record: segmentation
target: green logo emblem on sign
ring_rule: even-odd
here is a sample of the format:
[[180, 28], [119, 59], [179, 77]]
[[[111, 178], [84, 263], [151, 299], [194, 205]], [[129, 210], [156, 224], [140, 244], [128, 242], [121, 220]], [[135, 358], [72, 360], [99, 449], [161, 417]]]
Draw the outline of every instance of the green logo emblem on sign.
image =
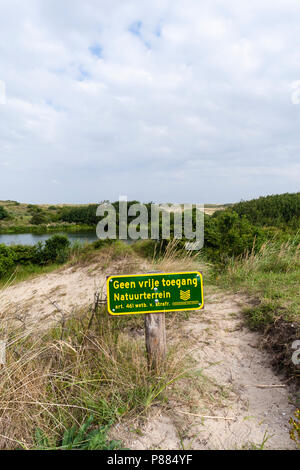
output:
[[197, 271], [192, 272], [164, 273], [111, 276], [107, 279], [107, 298], [108, 312], [112, 315], [140, 314], [179, 311], [198, 310], [204, 307], [203, 288], [203, 274]]

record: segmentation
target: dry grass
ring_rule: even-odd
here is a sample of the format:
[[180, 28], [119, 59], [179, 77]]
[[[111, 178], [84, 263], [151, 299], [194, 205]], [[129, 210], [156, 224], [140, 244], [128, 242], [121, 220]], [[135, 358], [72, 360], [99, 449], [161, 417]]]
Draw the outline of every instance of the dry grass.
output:
[[[166, 363], [156, 374], [148, 370], [144, 344], [142, 316], [118, 317], [108, 317], [105, 306], [101, 305], [101, 293], [97, 294], [93, 306], [74, 312], [72, 316], [61, 314], [61, 321], [53, 328], [43, 332], [34, 325], [28, 329], [25, 322], [21, 322], [17, 312], [9, 317], [1, 319], [0, 339], [5, 340], [7, 345], [6, 364], [0, 367], [0, 449], [18, 448], [33, 449], [38, 447], [36, 435], [43, 436], [44, 447], [57, 448], [61, 443], [63, 434], [73, 426], [80, 426], [93, 414], [96, 426], [110, 425], [124, 419], [128, 420], [145, 415], [153, 404], [167, 406], [170, 399], [181, 402], [186, 396], [173, 384], [182, 379], [192, 391], [192, 383], [199, 385], [199, 380], [203, 381], [203, 375], [196, 376], [188, 351], [189, 347], [177, 334], [178, 321], [176, 316], [168, 316], [167, 324], [172, 334]], [[155, 262], [154, 266], [137, 256], [130, 247], [116, 243], [100, 253], [92, 253], [88, 262], [95, 261], [95, 255], [104, 269], [108, 266], [114, 266], [114, 273], [144, 272], [148, 270], [180, 270], [199, 269], [199, 264], [195, 257], [186, 252], [183, 259], [174, 248], [168, 250], [165, 257]], [[73, 262], [86, 264], [87, 259], [77, 259]], [[198, 393], [204, 394], [204, 389], [200, 387]]]
[[174, 272], [200, 270], [204, 271], [206, 267], [203, 262], [199, 260], [199, 251], [188, 251], [183, 248], [179, 249], [180, 244], [181, 240], [173, 239], [168, 245], [163, 255], [156, 257], [156, 252], [152, 260], [152, 264], [155, 269], [159, 271], [166, 272]]
[[[35, 447], [34, 436], [37, 429], [41, 430], [53, 447], [59, 442], [65, 430], [77, 424], [79, 426], [92, 414], [100, 425], [110, 424], [124, 417], [145, 413], [153, 403], [163, 398], [165, 388], [185, 373], [184, 366], [186, 362], [184, 355], [178, 353], [178, 348], [169, 352], [166, 366], [155, 376], [148, 370], [143, 339], [130, 337], [123, 332], [125, 321], [110, 318], [102, 307], [95, 316], [82, 312], [78, 318], [73, 318], [42, 335], [38, 335], [20, 330], [6, 333], [7, 349], [7, 362], [1, 367], [0, 406], [0, 449], [22, 447], [27, 449]], [[141, 320], [131, 319], [132, 329]]]

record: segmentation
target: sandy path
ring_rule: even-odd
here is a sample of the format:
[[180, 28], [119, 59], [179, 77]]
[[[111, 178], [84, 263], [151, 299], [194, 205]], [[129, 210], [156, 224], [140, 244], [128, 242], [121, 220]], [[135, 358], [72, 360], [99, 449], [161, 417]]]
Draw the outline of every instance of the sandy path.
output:
[[246, 301], [238, 296], [227, 296], [213, 295], [201, 314], [194, 317], [184, 324], [183, 333], [197, 346], [192, 353], [200, 368], [207, 367], [203, 373], [214, 380], [218, 385], [222, 385], [229, 395], [219, 408], [201, 404], [201, 397], [194, 411], [194, 414], [234, 418], [233, 420], [217, 419], [204, 419], [184, 413], [190, 413], [188, 408], [182, 407], [174, 410], [171, 406], [168, 413], [163, 414], [157, 409], [142, 429], [142, 437], [124, 435], [126, 446], [133, 449], [238, 449], [260, 447], [266, 437], [265, 449], [293, 449], [294, 445], [289, 436], [289, 420], [295, 409], [289, 402], [289, 391], [286, 387], [278, 388], [257, 388], [256, 384], [271, 385], [285, 385], [270, 367], [268, 355], [258, 349], [260, 338], [259, 334], [249, 331], [242, 323], [241, 306]]

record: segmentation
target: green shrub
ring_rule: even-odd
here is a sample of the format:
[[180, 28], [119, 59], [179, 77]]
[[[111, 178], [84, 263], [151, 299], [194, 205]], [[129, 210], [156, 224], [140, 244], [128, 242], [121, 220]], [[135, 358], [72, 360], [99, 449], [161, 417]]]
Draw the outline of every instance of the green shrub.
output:
[[0, 220], [2, 220], [8, 217], [9, 215], [6, 209], [2, 206], [0, 206]]
[[62, 209], [60, 217], [62, 221], [70, 223], [83, 224], [92, 226], [97, 224], [100, 219], [96, 215], [97, 205], [92, 204], [88, 206], [83, 206], [65, 207]]
[[45, 241], [45, 245], [42, 251], [42, 262], [46, 263], [55, 262], [61, 263], [65, 262], [68, 258], [70, 251], [70, 244], [69, 240], [67, 236], [61, 235], [55, 235]]
[[263, 328], [269, 324], [273, 323], [276, 310], [274, 305], [266, 302], [256, 307], [246, 308], [244, 311], [248, 324], [251, 329], [256, 330]]
[[5, 276], [13, 267], [15, 262], [15, 256], [11, 248], [1, 243], [0, 248], [0, 278]]
[[264, 239], [264, 234], [262, 230], [252, 225], [245, 216], [241, 217], [236, 213], [229, 210], [217, 212], [214, 216], [205, 218], [204, 251], [210, 260], [221, 262], [225, 262], [229, 259], [235, 256], [240, 256], [253, 249], [258, 250], [261, 246]]
[[14, 245], [10, 247], [10, 248], [14, 254], [15, 263], [25, 265], [32, 264], [36, 263], [36, 250], [35, 246], [19, 245]]
[[92, 425], [95, 418], [91, 415], [79, 428], [75, 426], [65, 430], [61, 442], [57, 443], [53, 448], [46, 435], [38, 428], [35, 433], [35, 440], [37, 449], [42, 450], [52, 449], [55, 450], [116, 450], [121, 448], [121, 441], [108, 440], [107, 433], [110, 426], [102, 426], [92, 430]]
[[299, 228], [300, 214], [300, 192], [296, 193], [289, 193], [277, 195], [271, 195], [248, 201], [243, 201], [232, 206], [231, 209], [241, 216], [246, 216], [251, 223], [262, 226], [264, 225], [281, 227], [285, 229], [288, 226], [295, 228]]
[[46, 243], [40, 242], [34, 246], [16, 245], [9, 247], [5, 245], [0, 245], [0, 278], [1, 278], [10, 273], [11, 268], [15, 265], [21, 265], [25, 266], [34, 265], [42, 265], [40, 266], [56, 263], [61, 264], [66, 262], [70, 256], [70, 243], [67, 237], [62, 235], [55, 235], [44, 242]]
[[39, 213], [35, 213], [30, 220], [30, 224], [35, 225], [39, 225], [47, 223], [47, 219], [46, 218], [43, 214]]
[[31, 214], [33, 215], [38, 213], [42, 213], [43, 212], [41, 208], [39, 206], [30, 204], [30, 205], [27, 206], [28, 209]]

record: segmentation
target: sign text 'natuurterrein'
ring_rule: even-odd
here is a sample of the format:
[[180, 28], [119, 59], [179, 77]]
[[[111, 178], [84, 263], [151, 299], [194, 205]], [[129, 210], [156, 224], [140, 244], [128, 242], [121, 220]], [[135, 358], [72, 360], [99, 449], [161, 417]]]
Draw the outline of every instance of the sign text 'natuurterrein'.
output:
[[203, 278], [201, 273], [197, 271], [191, 272], [143, 274], [111, 276], [107, 278], [107, 298], [108, 312], [112, 315], [139, 314], [178, 311], [197, 310], [203, 308], [204, 303], [203, 298]]

